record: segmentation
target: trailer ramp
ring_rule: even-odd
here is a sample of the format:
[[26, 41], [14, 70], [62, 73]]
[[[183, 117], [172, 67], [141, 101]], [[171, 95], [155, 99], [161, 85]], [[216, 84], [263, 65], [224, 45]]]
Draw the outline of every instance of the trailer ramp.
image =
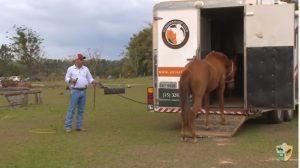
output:
[[248, 116], [242, 115], [225, 115], [225, 118], [227, 123], [224, 125], [221, 124], [221, 119], [219, 114], [210, 114], [209, 117], [209, 127], [208, 131], [205, 127], [205, 116], [204, 114], [200, 114], [196, 121], [197, 136], [202, 138], [211, 137], [232, 137], [239, 129], [246, 120]]

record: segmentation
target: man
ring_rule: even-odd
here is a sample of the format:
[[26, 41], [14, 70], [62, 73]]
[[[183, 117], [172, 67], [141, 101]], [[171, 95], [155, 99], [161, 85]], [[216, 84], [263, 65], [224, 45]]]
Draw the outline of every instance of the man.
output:
[[81, 53], [77, 53], [75, 56], [75, 63], [74, 65], [69, 67], [66, 74], [65, 78], [65, 82], [69, 85], [71, 95], [70, 96], [70, 102], [68, 111], [65, 122], [65, 132], [69, 133], [70, 131], [71, 133], [73, 116], [74, 115], [76, 107], [77, 107], [77, 115], [76, 130], [79, 131], [85, 131], [82, 127], [83, 115], [85, 109], [86, 99], [86, 91], [88, 84], [92, 84], [96, 85], [100, 82], [94, 80], [88, 68], [85, 66], [83, 64], [85, 57]]

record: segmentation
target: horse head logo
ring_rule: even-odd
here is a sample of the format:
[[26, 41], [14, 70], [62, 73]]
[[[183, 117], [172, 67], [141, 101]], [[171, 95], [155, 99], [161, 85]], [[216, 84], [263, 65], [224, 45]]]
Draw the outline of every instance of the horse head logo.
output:
[[162, 34], [162, 38], [165, 44], [169, 47], [173, 49], [178, 49], [184, 46], [187, 42], [189, 38], [189, 31], [188, 27], [183, 21], [179, 20], [172, 20], [165, 24], [164, 28], [163, 26]]

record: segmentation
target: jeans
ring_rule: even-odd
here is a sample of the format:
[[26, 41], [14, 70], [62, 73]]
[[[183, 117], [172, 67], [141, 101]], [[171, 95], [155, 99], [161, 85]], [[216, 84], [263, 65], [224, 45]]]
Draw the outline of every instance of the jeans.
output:
[[66, 118], [65, 123], [65, 128], [71, 129], [72, 127], [72, 122], [76, 107], [77, 107], [78, 111], [77, 114], [77, 118], [76, 129], [80, 129], [82, 128], [83, 114], [85, 109], [86, 97], [86, 90], [77, 90], [71, 89], [70, 101], [69, 108]]

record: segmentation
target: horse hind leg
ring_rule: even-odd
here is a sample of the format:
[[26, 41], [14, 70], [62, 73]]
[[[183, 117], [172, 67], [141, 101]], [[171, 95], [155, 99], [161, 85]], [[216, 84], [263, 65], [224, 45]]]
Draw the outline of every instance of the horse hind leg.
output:
[[222, 125], [226, 125], [227, 124], [224, 113], [224, 94], [225, 86], [224, 84], [220, 84], [219, 91], [219, 102], [221, 117], [221, 123]]
[[181, 126], [181, 131], [182, 141], [186, 141], [186, 125], [182, 120], [181, 124], [182, 128]]
[[209, 107], [210, 101], [209, 100], [210, 98], [209, 93], [206, 93], [204, 98], [204, 102], [205, 114], [206, 117], [205, 122], [205, 129], [208, 130], [209, 128]]
[[197, 139], [196, 128], [195, 120], [196, 116], [194, 112], [191, 114], [194, 114], [192, 117], [193, 120], [191, 124], [190, 129], [192, 140], [193, 143], [197, 143]]
[[[189, 121], [184, 120], [183, 117], [183, 116], [181, 118], [181, 131], [182, 141], [186, 141], [189, 135], [188, 134], [189, 125]], [[189, 107], [187, 110], [188, 111], [183, 111], [182, 110], [182, 114], [180, 115], [184, 115], [183, 113], [192, 113], [192, 111]]]
[[191, 124], [191, 131], [193, 143], [197, 143], [198, 139], [197, 141], [196, 127], [195, 121], [196, 117], [196, 115], [194, 112], [193, 115], [194, 113], [193, 118], [193, 122]]
[[197, 143], [196, 125], [195, 121], [197, 116], [197, 114], [201, 109], [202, 100], [202, 96], [194, 96], [194, 103], [191, 118], [192, 116], [191, 121], [191, 128], [190, 128], [192, 136], [193, 142], [193, 143]]

